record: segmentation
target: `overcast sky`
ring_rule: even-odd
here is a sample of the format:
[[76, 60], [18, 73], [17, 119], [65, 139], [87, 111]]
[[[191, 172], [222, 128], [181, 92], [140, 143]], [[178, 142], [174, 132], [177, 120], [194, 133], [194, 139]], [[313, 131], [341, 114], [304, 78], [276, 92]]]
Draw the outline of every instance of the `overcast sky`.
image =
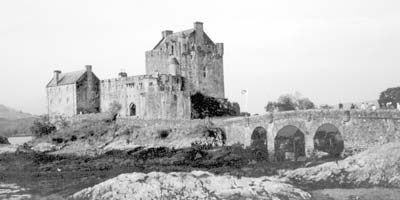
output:
[[225, 46], [224, 64], [226, 97], [243, 105], [243, 99], [240, 93], [241, 89], [248, 89], [249, 112], [264, 114], [264, 107], [268, 101], [276, 99], [280, 94], [298, 92], [309, 98], [317, 104], [333, 104], [377, 99], [381, 91], [389, 87], [400, 86], [400, 1], [378, 0], [303, 0], [219, 1], [213, 0], [183, 1], [169, 1], [95, 0], [91, 1], [79, 0], [0, 0], [0, 103], [12, 107], [35, 114], [45, 113], [46, 99], [45, 86], [52, 76], [55, 68], [65, 72], [83, 69], [86, 64], [93, 65], [93, 70], [100, 79], [114, 78], [121, 69], [125, 69], [128, 75], [139, 75], [145, 72], [145, 51], [152, 49], [161, 38], [161, 30], [168, 29], [178, 31], [192, 28], [194, 21], [204, 21], [204, 29], [214, 42], [223, 42]]

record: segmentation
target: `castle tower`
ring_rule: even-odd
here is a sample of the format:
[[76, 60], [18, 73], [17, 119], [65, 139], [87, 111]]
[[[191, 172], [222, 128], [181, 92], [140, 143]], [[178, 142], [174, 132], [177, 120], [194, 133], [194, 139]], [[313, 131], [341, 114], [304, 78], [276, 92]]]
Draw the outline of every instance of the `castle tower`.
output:
[[146, 52], [146, 74], [153, 74], [156, 72], [163, 74], [181, 75], [187, 79], [191, 95], [199, 91], [205, 95], [220, 98], [225, 98], [224, 93], [223, 52], [223, 43], [214, 43], [204, 31], [204, 27], [202, 22], [194, 22], [193, 27], [191, 29], [179, 32], [175, 32], [168, 30], [162, 32], [162, 38], [152, 50]]

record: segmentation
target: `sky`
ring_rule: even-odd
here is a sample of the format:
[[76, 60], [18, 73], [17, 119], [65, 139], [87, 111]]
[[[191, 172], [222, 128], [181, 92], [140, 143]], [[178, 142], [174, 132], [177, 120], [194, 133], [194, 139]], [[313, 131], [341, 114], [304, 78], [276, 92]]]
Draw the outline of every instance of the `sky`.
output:
[[225, 95], [230, 101], [236, 101], [245, 109], [245, 99], [241, 93], [242, 89], [248, 89], [248, 112], [264, 114], [264, 107], [268, 101], [274, 101], [282, 94], [299, 92], [317, 104], [336, 104], [340, 102], [357, 102], [377, 99], [380, 92], [387, 88], [400, 86], [400, 1], [396, 0], [262, 0], [258, 1], [206, 0], [197, 1], [181, 0], [149, 0], [143, 1], [121, 0], [0, 0], [0, 103], [32, 114], [42, 114], [46, 112], [46, 99], [45, 86], [53, 76], [53, 70], [59, 69], [64, 72], [82, 70], [85, 65], [92, 65], [95, 73], [100, 79], [115, 78], [118, 72], [124, 70], [130, 75], [145, 74], [145, 51], [152, 49], [161, 38], [161, 31], [169, 29], [175, 31], [185, 30], [193, 27], [193, 22], [200, 21], [204, 23], [204, 29], [214, 42], [224, 42], [224, 61]]

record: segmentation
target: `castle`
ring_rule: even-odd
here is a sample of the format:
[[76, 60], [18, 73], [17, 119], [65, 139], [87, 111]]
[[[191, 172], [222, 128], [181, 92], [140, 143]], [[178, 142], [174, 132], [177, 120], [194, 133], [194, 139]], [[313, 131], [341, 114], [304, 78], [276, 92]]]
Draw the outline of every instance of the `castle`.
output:
[[223, 43], [214, 43], [204, 31], [202, 22], [195, 22], [193, 28], [175, 33], [170, 30], [162, 31], [162, 38], [152, 50], [146, 52], [146, 75], [129, 76], [124, 72], [120, 72], [117, 78], [101, 80], [92, 72], [92, 66], [88, 65], [81, 71], [62, 73], [58, 70], [54, 71], [54, 76], [46, 86], [48, 115], [52, 118], [59, 115], [68, 117], [80, 114], [103, 112], [107, 112], [115, 101], [122, 106], [118, 114], [123, 117], [133, 116], [145, 119], [189, 119], [191, 115], [191, 105], [190, 96], [197, 92], [220, 99], [225, 99], [224, 89], [223, 56], [224, 51]]

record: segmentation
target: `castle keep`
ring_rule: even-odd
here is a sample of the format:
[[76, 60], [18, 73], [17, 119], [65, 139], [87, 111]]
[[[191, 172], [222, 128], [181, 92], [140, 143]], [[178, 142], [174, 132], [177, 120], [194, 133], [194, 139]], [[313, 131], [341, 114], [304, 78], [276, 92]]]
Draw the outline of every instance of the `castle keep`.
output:
[[99, 80], [93, 72], [91, 66], [86, 66], [86, 70], [67, 73], [55, 72], [54, 76], [46, 87], [47, 91], [48, 113], [51, 118], [60, 115], [69, 117], [79, 114], [102, 112], [108, 111], [111, 105], [116, 102], [121, 105], [120, 116], [124, 117], [133, 116], [145, 119], [189, 119], [191, 114], [190, 95], [200, 91], [203, 95], [224, 99], [223, 52], [223, 44], [213, 42], [203, 30], [203, 23], [195, 22], [192, 29], [174, 33], [170, 30], [162, 31], [162, 38], [152, 50], [146, 52], [146, 75], [129, 76], [124, 72], [119, 73], [118, 78]]

